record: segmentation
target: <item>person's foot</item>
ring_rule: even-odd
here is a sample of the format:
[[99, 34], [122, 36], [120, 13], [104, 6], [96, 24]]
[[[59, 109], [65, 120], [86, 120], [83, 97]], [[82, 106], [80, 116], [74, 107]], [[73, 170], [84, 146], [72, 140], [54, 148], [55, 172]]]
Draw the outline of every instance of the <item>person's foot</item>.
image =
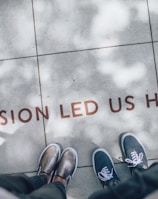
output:
[[68, 185], [70, 179], [72, 178], [76, 171], [78, 163], [78, 156], [77, 152], [74, 148], [70, 147], [67, 148], [62, 152], [60, 160], [56, 171], [55, 176], [53, 181], [55, 182], [59, 182], [63, 183], [65, 187]]
[[104, 149], [103, 148], [99, 148], [95, 150], [92, 155], [92, 163], [94, 171], [97, 177], [101, 183], [104, 189], [108, 188], [110, 186], [114, 186], [118, 184], [119, 184], [120, 180], [116, 172], [114, 164], [112, 159], [108, 152]]
[[59, 145], [54, 143], [55, 144], [51, 144], [46, 147], [42, 152], [39, 158], [39, 162], [38, 167], [37, 175], [46, 175], [48, 184], [50, 182], [55, 171], [55, 168], [60, 158], [61, 152], [60, 146]]
[[135, 135], [134, 135], [130, 133], [123, 133], [120, 137], [120, 145], [124, 158], [125, 162], [129, 163], [128, 164], [128, 166], [131, 170], [132, 175], [133, 173], [133, 171], [137, 169], [137, 170], [141, 170], [140, 171], [148, 168], [148, 163], [145, 150], [143, 145], [142, 144]]

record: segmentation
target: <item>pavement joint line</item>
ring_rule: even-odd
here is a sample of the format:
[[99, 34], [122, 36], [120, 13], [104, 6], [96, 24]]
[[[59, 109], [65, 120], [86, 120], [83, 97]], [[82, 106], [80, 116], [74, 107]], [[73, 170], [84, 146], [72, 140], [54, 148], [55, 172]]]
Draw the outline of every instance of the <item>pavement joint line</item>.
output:
[[15, 60], [20, 59], [35, 58], [44, 56], [53, 55], [59, 54], [74, 53], [88, 51], [99, 50], [111, 48], [122, 47], [138, 45], [150, 44], [154, 44], [158, 43], [158, 41], [149, 41], [145, 42], [142, 42], [127, 44], [114, 45], [110, 46], [96, 47], [92, 48], [82, 49], [67, 51], [54, 52], [53, 54], [53, 52], [34, 55], [25, 56], [19, 57], [12, 57], [8, 58], [0, 59], [0, 62], [5, 61]]

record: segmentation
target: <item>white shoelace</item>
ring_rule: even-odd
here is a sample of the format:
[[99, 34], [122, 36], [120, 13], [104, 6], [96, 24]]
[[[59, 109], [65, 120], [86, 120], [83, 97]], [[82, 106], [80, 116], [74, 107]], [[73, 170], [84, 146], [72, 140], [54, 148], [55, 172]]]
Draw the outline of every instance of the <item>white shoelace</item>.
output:
[[98, 178], [103, 181], [107, 181], [111, 179], [112, 177], [113, 179], [113, 167], [110, 173], [109, 169], [106, 167], [102, 168], [103, 169], [99, 172], [98, 173]]
[[143, 157], [143, 153], [142, 152], [138, 154], [137, 151], [136, 152], [135, 150], [131, 152], [131, 158], [133, 159], [126, 158], [125, 161], [126, 162], [130, 164], [133, 164], [128, 166], [129, 167], [135, 167], [139, 164], [144, 162], [142, 161]]

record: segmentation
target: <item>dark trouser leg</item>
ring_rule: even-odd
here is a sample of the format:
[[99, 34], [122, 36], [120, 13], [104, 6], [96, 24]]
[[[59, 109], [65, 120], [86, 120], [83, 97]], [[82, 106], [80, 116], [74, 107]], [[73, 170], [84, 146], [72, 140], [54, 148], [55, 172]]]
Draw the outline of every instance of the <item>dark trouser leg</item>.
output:
[[28, 194], [36, 189], [40, 188], [42, 186], [47, 183], [47, 181], [46, 176], [40, 176], [28, 177], [24, 175], [12, 176], [5, 175], [1, 175], [0, 178], [0, 187], [1, 187], [9, 191], [10, 192], [17, 194], [19, 193], [22, 194]]
[[39, 189], [38, 189], [34, 191], [28, 195], [18, 195], [19, 198], [24, 199], [66, 199], [66, 193], [65, 188], [63, 184], [59, 182], [54, 182], [56, 183], [52, 183], [45, 185]]
[[18, 197], [18, 198], [25, 199], [66, 199], [66, 193], [65, 188], [63, 184], [58, 182], [47, 184], [47, 180], [46, 176], [40, 176], [28, 177], [24, 175], [17, 176], [13, 176], [1, 175], [0, 178], [0, 187], [1, 187], [12, 193]]
[[153, 164], [148, 170], [141, 172], [135, 172], [135, 176], [132, 177], [127, 181], [120, 184], [115, 187], [111, 187], [108, 191], [104, 190], [99, 191], [93, 194], [88, 198], [91, 199], [112, 199], [110, 198], [117, 199], [141, 199], [149, 194], [158, 188], [158, 164]]

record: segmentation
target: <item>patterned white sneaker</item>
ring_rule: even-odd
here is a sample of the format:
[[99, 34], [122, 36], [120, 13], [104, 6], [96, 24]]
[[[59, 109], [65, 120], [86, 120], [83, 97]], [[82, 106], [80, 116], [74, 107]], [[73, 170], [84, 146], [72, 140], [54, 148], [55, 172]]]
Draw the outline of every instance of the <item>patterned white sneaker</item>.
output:
[[142, 144], [135, 135], [134, 135], [130, 133], [123, 133], [120, 137], [120, 145], [124, 158], [125, 162], [129, 164], [128, 165], [129, 169], [130, 167], [132, 174], [135, 169], [140, 170], [140, 171], [148, 168], [148, 163], [145, 150], [143, 145]]
[[116, 185], [118, 184], [120, 180], [117, 175], [113, 161], [111, 157], [108, 152], [104, 149], [102, 148], [98, 148], [93, 152], [92, 159], [93, 168], [95, 173], [97, 177], [101, 183], [103, 187], [103, 188]]

